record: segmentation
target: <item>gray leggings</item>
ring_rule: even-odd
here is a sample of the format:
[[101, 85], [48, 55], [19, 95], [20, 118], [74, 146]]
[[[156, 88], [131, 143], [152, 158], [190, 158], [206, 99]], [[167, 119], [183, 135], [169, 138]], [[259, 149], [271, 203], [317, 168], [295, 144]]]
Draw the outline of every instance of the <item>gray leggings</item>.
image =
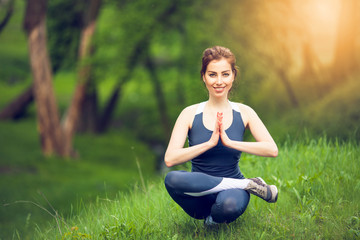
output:
[[210, 215], [215, 222], [220, 223], [229, 223], [237, 219], [241, 215], [243, 214], [246, 209], [250, 199], [250, 195], [246, 190], [240, 189], [230, 189], [203, 196], [192, 196], [186, 193], [202, 192], [213, 188], [221, 182], [223, 178], [211, 176], [204, 173], [197, 172], [173, 171], [168, 173], [165, 179], [165, 185], [169, 194], [176, 203], [181, 206], [186, 213], [192, 217], [198, 219], [203, 219]]

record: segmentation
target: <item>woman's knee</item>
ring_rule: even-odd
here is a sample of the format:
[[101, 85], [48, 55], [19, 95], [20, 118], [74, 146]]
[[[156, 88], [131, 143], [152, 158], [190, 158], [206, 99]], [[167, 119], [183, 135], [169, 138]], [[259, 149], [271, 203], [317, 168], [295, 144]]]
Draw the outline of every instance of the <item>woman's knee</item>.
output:
[[228, 198], [224, 203], [223, 210], [225, 215], [236, 217], [236, 218], [243, 214], [245, 212], [247, 204], [246, 206], [245, 206], [236, 199], [234, 198]]
[[227, 223], [231, 222], [235, 220], [244, 213], [247, 207], [249, 200], [249, 195], [245, 190], [244, 192], [246, 193], [237, 194], [223, 198], [219, 201], [216, 202], [213, 207], [212, 212], [213, 219], [217, 222], [227, 222]]
[[182, 175], [183, 172], [181, 171], [172, 171], [168, 173], [165, 178], [164, 181], [166, 188], [175, 188], [181, 183]]
[[241, 215], [243, 214], [246, 208], [243, 207], [242, 204], [239, 204], [238, 200], [234, 198], [228, 198], [220, 205], [223, 205], [219, 208], [221, 209], [220, 213], [221, 217], [222, 215], [223, 221], [230, 222], [228, 221], [233, 221]]

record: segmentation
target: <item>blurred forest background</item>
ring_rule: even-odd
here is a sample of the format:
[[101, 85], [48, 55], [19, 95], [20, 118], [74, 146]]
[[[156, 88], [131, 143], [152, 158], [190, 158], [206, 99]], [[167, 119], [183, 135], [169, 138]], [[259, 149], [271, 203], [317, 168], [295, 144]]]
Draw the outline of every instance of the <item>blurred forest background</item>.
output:
[[[324, 135], [330, 139], [360, 139], [359, 125], [360, 121], [360, 2], [356, 0], [279, 0], [261, 1], [245, 0], [209, 1], [111, 0], [32, 0], [0, 0], [0, 169], [2, 197], [2, 204], [26, 198], [29, 195], [16, 195], [10, 188], [22, 189], [26, 180], [18, 175], [37, 175], [43, 171], [51, 175], [56, 173], [60, 183], [64, 178], [57, 170], [77, 166], [79, 172], [71, 176], [85, 181], [81, 166], [100, 168], [107, 161], [110, 167], [100, 177], [109, 176], [108, 171], [121, 168], [123, 176], [137, 176], [140, 164], [145, 175], [149, 177], [162, 168], [161, 161], [175, 120], [184, 107], [207, 99], [207, 92], [200, 78], [201, 55], [204, 49], [216, 45], [228, 47], [236, 54], [240, 75], [231, 94], [231, 100], [242, 102], [255, 109], [279, 145], [287, 141], [295, 141], [304, 137], [316, 138]], [[5, 225], [10, 215], [9, 208], [2, 209], [1, 223]], [[55, 163], [53, 173], [49, 169], [49, 160], [59, 162], [66, 158], [66, 163]], [[115, 178], [108, 182], [114, 183], [114, 191], [119, 189]], [[80, 185], [72, 190], [80, 193], [84, 185]], [[19, 221], [24, 221], [24, 217], [19, 213]], [[17, 185], [11, 184], [18, 177]]]

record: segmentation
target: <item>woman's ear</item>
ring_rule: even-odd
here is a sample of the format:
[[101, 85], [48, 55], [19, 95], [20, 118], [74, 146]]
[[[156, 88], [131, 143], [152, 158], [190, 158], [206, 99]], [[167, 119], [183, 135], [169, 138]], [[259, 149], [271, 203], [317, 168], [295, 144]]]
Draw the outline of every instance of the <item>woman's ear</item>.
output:
[[202, 77], [203, 82], [205, 83], [205, 74], [203, 74]]

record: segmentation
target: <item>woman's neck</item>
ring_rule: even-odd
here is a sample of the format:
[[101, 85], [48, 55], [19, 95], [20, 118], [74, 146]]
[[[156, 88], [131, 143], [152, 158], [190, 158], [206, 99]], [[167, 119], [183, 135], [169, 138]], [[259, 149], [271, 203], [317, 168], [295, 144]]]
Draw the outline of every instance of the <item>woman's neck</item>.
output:
[[208, 107], [216, 111], [225, 111], [229, 106], [229, 102], [228, 98], [217, 98], [209, 97], [208, 103]]

